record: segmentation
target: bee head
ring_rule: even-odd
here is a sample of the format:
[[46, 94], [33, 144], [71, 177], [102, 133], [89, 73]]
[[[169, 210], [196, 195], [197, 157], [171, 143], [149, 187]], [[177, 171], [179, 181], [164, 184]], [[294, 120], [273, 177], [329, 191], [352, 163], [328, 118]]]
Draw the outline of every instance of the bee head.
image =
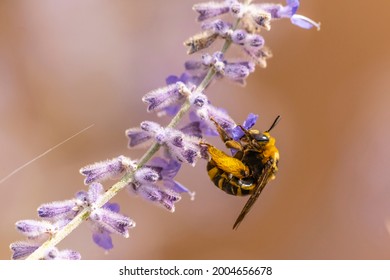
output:
[[269, 142], [272, 137], [271, 137], [269, 132], [274, 128], [279, 121], [280, 120], [280, 116], [277, 116], [277, 117], [272, 124], [268, 130], [262, 133], [261, 133], [257, 130], [250, 130], [250, 133], [254, 140], [255, 140], [260, 144], [265, 144]]

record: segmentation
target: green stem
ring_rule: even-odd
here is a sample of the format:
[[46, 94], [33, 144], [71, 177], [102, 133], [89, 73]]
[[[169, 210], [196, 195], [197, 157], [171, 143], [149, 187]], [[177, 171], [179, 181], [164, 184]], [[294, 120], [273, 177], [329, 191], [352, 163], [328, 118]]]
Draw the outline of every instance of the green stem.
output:
[[[83, 221], [87, 220], [91, 212], [91, 207], [86, 207], [64, 227], [60, 230], [48, 240], [42, 244], [39, 248], [26, 258], [26, 260], [37, 260], [43, 258], [47, 250], [55, 246], [80, 225]], [[133, 171], [130, 171], [123, 176], [120, 181], [109, 188], [94, 204], [94, 208], [100, 208], [109, 201], [119, 192], [129, 184], [133, 179]], [[182, 119], [190, 109], [191, 105], [188, 98], [177, 114], [173, 118], [167, 127], [174, 128]], [[159, 143], [154, 143], [137, 163], [137, 169], [138, 169], [145, 165], [161, 147]], [[216, 74], [215, 68], [210, 68], [204, 79], [195, 90], [195, 93], [201, 93], [210, 83]], [[221, 50], [224, 54], [227, 51], [231, 44], [230, 40], [226, 40]], [[235, 26], [239, 23], [237, 22]]]

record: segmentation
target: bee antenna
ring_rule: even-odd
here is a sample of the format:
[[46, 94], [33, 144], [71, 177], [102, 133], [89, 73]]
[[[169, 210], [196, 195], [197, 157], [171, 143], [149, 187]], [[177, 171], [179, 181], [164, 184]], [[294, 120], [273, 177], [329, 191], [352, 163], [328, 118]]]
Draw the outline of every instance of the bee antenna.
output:
[[280, 119], [280, 115], [278, 115], [270, 127], [266, 132], [270, 132], [276, 125], [279, 121]]

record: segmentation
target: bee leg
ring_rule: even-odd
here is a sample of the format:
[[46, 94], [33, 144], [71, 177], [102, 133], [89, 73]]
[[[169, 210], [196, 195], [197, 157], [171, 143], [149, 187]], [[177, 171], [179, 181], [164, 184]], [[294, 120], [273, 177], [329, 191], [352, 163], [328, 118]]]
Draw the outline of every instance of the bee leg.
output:
[[227, 173], [231, 174], [235, 177], [239, 178], [239, 179], [247, 177], [250, 175], [250, 171], [248, 166], [246, 166], [243, 162], [236, 158], [232, 157], [228, 155], [222, 151], [211, 145], [206, 143], [201, 144], [207, 146], [207, 149], [213, 163], [220, 169]]
[[248, 130], [245, 129], [242, 125], [238, 125], [242, 130], [247, 138], [249, 139], [253, 139], [253, 137]]
[[[240, 150], [241, 151], [242, 149], [242, 144], [241, 146], [240, 142], [236, 141], [230, 137], [222, 127], [212, 118], [209, 119], [214, 123], [214, 124], [220, 137], [225, 144], [226, 147], [230, 149]], [[244, 131], [245, 133], [245, 130]]]

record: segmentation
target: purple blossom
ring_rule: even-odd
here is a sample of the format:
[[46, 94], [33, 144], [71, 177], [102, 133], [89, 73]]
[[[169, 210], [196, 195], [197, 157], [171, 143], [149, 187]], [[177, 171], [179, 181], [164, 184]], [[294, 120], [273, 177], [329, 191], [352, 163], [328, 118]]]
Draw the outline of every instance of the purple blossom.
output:
[[[229, 62], [226, 61], [222, 52], [216, 52], [212, 55], [208, 54], [204, 54], [202, 57], [202, 61], [187, 61], [186, 66], [187, 70], [194, 72], [201, 73], [205, 75], [211, 66], [213, 67], [217, 73], [217, 78], [226, 77], [233, 81], [242, 85], [246, 84], [245, 83], [245, 79], [255, 70], [255, 65], [252, 61]], [[191, 101], [191, 104], [198, 105], [196, 106], [201, 107], [208, 102], [207, 96], [202, 93], [197, 95], [197, 97], [195, 93], [190, 98], [196, 98], [195, 101]], [[249, 36], [251, 44], [254, 44], [255, 38], [263, 38], [257, 35], [255, 37]]]
[[[93, 233], [92, 238], [95, 244], [96, 244], [100, 247], [106, 250], [110, 250], [114, 247], [113, 244], [111, 236], [111, 232], [104, 227], [100, 225], [97, 223], [90, 223]], [[113, 212], [118, 213], [120, 209], [120, 208], [119, 204], [115, 203], [106, 203], [103, 207], [112, 211]]]
[[[200, 84], [206, 74], [205, 72], [201, 75], [192, 75], [186, 72], [183, 72], [180, 77], [174, 76], [176, 75], [171, 75], [166, 78], [166, 83], [167, 85], [174, 84], [178, 82], [182, 82], [187, 85], [188, 88], [192, 88], [195, 87]], [[158, 116], [162, 116], [166, 115], [171, 116], [175, 116], [180, 109], [183, 103], [184, 99], [179, 102], [177, 102], [171, 105], [166, 106], [165, 108], [158, 112]], [[191, 63], [190, 61], [189, 64]], [[191, 97], [192, 99], [192, 94]]]
[[315, 22], [309, 18], [301, 15], [297, 15], [296, 13], [298, 9], [300, 4], [300, 0], [286, 0], [286, 4], [288, 4], [284, 6], [279, 4], [258, 4], [255, 6], [267, 12], [271, 15], [272, 19], [290, 18], [291, 22], [296, 25], [302, 28], [309, 29], [315, 26], [319, 31], [320, 24]]
[[[95, 204], [104, 193], [104, 188], [100, 183], [94, 182], [89, 185], [88, 191], [79, 191], [76, 195], [74, 199], [43, 204], [38, 209], [38, 213], [40, 217], [55, 220], [54, 224], [44, 221], [25, 220], [17, 222], [17, 228], [24, 234], [29, 237], [36, 237], [45, 234], [51, 234], [64, 226], [83, 209], [90, 206], [92, 210], [88, 219], [93, 231], [93, 241], [99, 246], [107, 250], [111, 249], [113, 246], [110, 234], [117, 233], [128, 238], [128, 229], [134, 227], [135, 223], [129, 218], [119, 213], [119, 205], [115, 203], [107, 203], [101, 208], [95, 208]], [[61, 259], [65, 255], [60, 255]]]
[[81, 254], [76, 251], [71, 250], [67, 249], [59, 251], [56, 247], [51, 248], [53, 249], [47, 251], [43, 259], [46, 260], [80, 260], [81, 258]]
[[158, 171], [157, 171], [153, 168], [147, 167], [143, 167], [139, 169], [134, 173], [134, 180], [135, 180], [141, 184], [155, 183], [156, 182], [160, 179], [161, 179], [161, 176]]
[[320, 23], [314, 22], [313, 20], [302, 15], [294, 14], [290, 19], [293, 24], [305, 29], [310, 29], [314, 27], [318, 29], [316, 30], [320, 30]]
[[99, 246], [107, 251], [112, 249], [114, 247], [110, 233], [102, 228], [98, 228], [100, 229], [95, 229], [93, 233], [93, 242]]
[[87, 194], [87, 198], [88, 204], [91, 204], [96, 202], [100, 196], [104, 193], [104, 189], [102, 184], [98, 183], [93, 183], [89, 185], [89, 186]]
[[135, 227], [135, 222], [129, 218], [119, 213], [120, 208], [118, 203], [107, 203], [101, 208], [95, 208], [94, 203], [103, 195], [104, 191], [103, 187], [99, 182], [91, 184], [87, 193], [83, 192], [86, 194], [86, 205], [90, 206], [92, 209], [88, 220], [92, 228], [93, 234], [92, 238], [95, 243], [100, 247], [106, 250], [113, 248], [113, 246], [110, 234], [117, 233], [125, 237], [128, 237], [128, 229]]
[[250, 73], [254, 72], [255, 67], [254, 63], [245, 61], [244, 62], [230, 63], [226, 63], [224, 71], [224, 76], [228, 77], [230, 79], [243, 85], [245, 84], [245, 80], [249, 75]]
[[229, 12], [230, 6], [227, 0], [223, 2], [211, 2], [196, 4], [193, 7], [194, 10], [199, 13], [198, 21], [201, 21], [224, 14]]
[[200, 156], [200, 148], [199, 143], [200, 139], [199, 138], [187, 135], [180, 131], [175, 129], [167, 128], [164, 134], [156, 136], [157, 141], [162, 140], [161, 143], [165, 144], [172, 158], [181, 162], [185, 162], [194, 165]]
[[42, 218], [51, 219], [72, 218], [76, 215], [80, 208], [79, 209], [79, 204], [77, 199], [70, 199], [72, 200], [56, 201], [52, 202], [43, 204], [38, 207], [38, 216]]
[[[141, 122], [141, 129], [149, 134], [150, 138], [154, 138], [159, 144], [164, 145], [167, 149], [171, 157], [181, 162], [186, 162], [193, 165], [196, 163], [196, 159], [200, 157], [200, 153], [199, 138], [188, 134], [186, 134], [179, 130], [167, 127], [168, 128], [162, 128], [158, 123], [147, 121]], [[136, 137], [135, 131], [138, 129], [129, 129], [134, 133], [128, 134], [131, 142], [131, 137]], [[188, 127], [185, 129], [188, 130]]]
[[90, 221], [97, 224], [99, 228], [103, 229], [109, 233], [116, 233], [121, 235], [125, 237], [125, 238], [129, 237], [128, 229], [135, 227], [135, 222], [129, 218], [121, 214], [111, 210], [109, 207], [104, 207], [102, 208], [98, 208], [92, 211], [90, 215]]
[[[10, 248], [12, 252], [11, 258], [14, 260], [24, 259], [30, 255], [36, 250], [38, 249], [41, 244], [37, 243], [18, 241], [20, 242], [15, 242], [10, 245]], [[42, 259], [45, 260], [77, 260], [81, 259], [81, 255], [77, 252], [72, 250], [59, 250], [55, 247], [47, 249]]]
[[11, 258], [14, 260], [24, 259], [25, 258], [32, 254], [35, 250], [39, 248], [40, 244], [33, 243], [29, 242], [25, 242], [19, 241], [20, 242], [15, 242], [10, 244], [10, 248], [12, 252], [12, 254]]
[[230, 11], [232, 15], [238, 18], [242, 18], [243, 14], [244, 16], [245, 10], [246, 9], [244, 5], [244, 4], [241, 3], [237, 1], [232, 1], [231, 5], [230, 6]]
[[[182, 193], [188, 193], [194, 200], [194, 193], [189, 191], [188, 189], [174, 179], [181, 166], [181, 163], [171, 158], [167, 160], [160, 157], [154, 157], [147, 165], [136, 171], [133, 182], [128, 185], [128, 190], [140, 196], [144, 199], [157, 205], [161, 206], [170, 212], [174, 212], [175, 208], [175, 203], [179, 201]], [[154, 172], [158, 173], [158, 181], [146, 180], [142, 177], [148, 173], [152, 174]], [[161, 184], [157, 183], [161, 182]]]
[[27, 220], [23, 220], [16, 222], [16, 226], [17, 230], [26, 236], [30, 238], [34, 238], [47, 234], [52, 234], [55, 230], [54, 226], [49, 222], [47, 221]]
[[230, 38], [234, 44], [235, 44], [246, 47], [247, 48], [259, 49], [263, 47], [265, 43], [265, 42], [264, 38], [260, 35], [247, 32], [246, 31], [241, 29], [238, 29], [231, 33]]
[[200, 122], [198, 121], [193, 121], [195, 122], [191, 122], [185, 126], [180, 129], [183, 133], [189, 136], [192, 136], [198, 138], [202, 138], [202, 132], [200, 126]]
[[142, 101], [148, 105], [147, 112], [156, 112], [164, 110], [167, 107], [171, 105], [181, 101], [187, 95], [191, 92], [184, 83], [180, 81], [170, 85], [152, 91], [143, 96]]
[[100, 182], [108, 179], [112, 179], [117, 177], [125, 172], [129, 170], [134, 169], [136, 163], [129, 158], [121, 155], [121, 156], [108, 160], [95, 163], [84, 167], [80, 169], [80, 173], [86, 176], [84, 183], [87, 185], [93, 182]]
[[237, 29], [233, 31], [230, 38], [231, 38], [232, 42], [238, 45], [243, 45], [245, 44], [248, 33], [244, 30], [240, 29]]
[[155, 184], [144, 184], [138, 185], [133, 183], [129, 185], [129, 189], [146, 200], [155, 204], [163, 207], [170, 212], [174, 212], [175, 210], [174, 204], [181, 199], [180, 195], [172, 190], [165, 188], [160, 187]]
[[232, 24], [228, 22], [226, 22], [220, 19], [218, 19], [213, 21], [204, 23], [201, 26], [203, 30], [208, 30], [213, 32], [213, 34], [218, 34], [221, 38], [225, 38], [229, 33], [232, 28]]
[[219, 134], [216, 131], [215, 126], [211, 119], [213, 119], [220, 124], [222, 128], [226, 130], [230, 130], [237, 126], [232, 118], [227, 114], [226, 110], [219, 108], [215, 107], [211, 104], [207, 104], [207, 105], [195, 111], [194, 113], [190, 114], [190, 119], [193, 121], [201, 121], [200, 127], [204, 135], [215, 136]]
[[191, 197], [192, 200], [194, 197], [194, 193], [189, 191], [188, 189], [174, 179], [181, 167], [180, 163], [172, 159], [167, 160], [163, 158], [159, 157], [156, 157], [151, 160], [149, 164], [153, 167], [157, 167], [161, 168], [161, 179], [163, 183], [164, 187], [165, 187], [177, 193], [188, 193]]

